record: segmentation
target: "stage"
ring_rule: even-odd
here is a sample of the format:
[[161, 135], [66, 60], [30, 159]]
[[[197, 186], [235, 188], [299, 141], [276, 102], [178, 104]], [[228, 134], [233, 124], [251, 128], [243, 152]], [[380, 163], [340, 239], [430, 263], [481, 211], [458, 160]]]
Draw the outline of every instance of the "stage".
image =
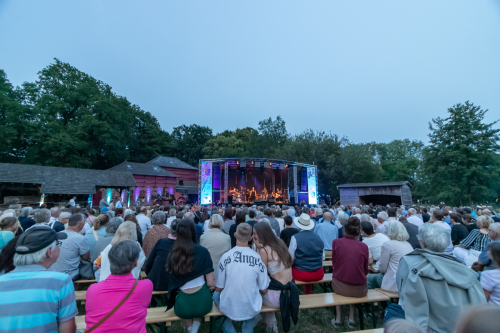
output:
[[280, 204], [294, 204], [303, 201], [307, 204], [317, 204], [317, 168], [313, 165], [283, 160], [255, 158], [223, 158], [218, 159], [204, 159], [199, 161], [199, 203], [203, 205], [222, 204], [245, 205]]

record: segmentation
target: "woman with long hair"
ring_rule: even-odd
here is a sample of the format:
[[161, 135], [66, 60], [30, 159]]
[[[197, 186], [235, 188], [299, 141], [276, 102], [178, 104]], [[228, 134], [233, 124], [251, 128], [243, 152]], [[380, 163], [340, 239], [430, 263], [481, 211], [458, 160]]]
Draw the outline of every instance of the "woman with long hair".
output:
[[202, 318], [211, 311], [213, 302], [210, 290], [215, 288], [213, 264], [208, 250], [202, 246], [196, 243], [196, 235], [194, 222], [190, 219], [183, 219], [179, 224], [177, 228], [177, 237], [173, 247], [167, 259], [166, 268], [169, 273], [168, 294], [168, 300], [167, 309], [174, 307], [174, 311], [177, 316], [182, 319], [186, 327], [190, 333], [196, 333], [200, 326]]
[[235, 224], [232, 224], [229, 230], [229, 234], [231, 241], [231, 248], [235, 247], [236, 245], [236, 239], [234, 235], [236, 231], [237, 226], [242, 223], [245, 223], [246, 217], [246, 215], [244, 211], [243, 210], [239, 210], [236, 215], [235, 222]]
[[137, 232], [137, 240], [141, 246], [142, 248], [143, 243], [143, 239], [145, 235], [142, 234], [141, 229], [139, 225], [135, 214], [129, 214], [125, 215], [124, 221], [129, 221], [135, 223]]
[[87, 241], [91, 254], [96, 243], [100, 238], [106, 235], [106, 229], [107, 225], [110, 220], [109, 216], [105, 214], [101, 214], [94, 219], [92, 228], [86, 232], [85, 237]]
[[[293, 260], [285, 244], [279, 239], [278, 239], [268, 223], [258, 223], [254, 225], [253, 234], [253, 240], [256, 252], [258, 252], [261, 258], [263, 263], [266, 267], [271, 279], [268, 292], [263, 297], [263, 305], [273, 308], [280, 309], [283, 317], [283, 327], [285, 332], [289, 331], [290, 323], [289, 317], [284, 315], [291, 312], [295, 325], [297, 323], [298, 307], [298, 290], [293, 282], [292, 271]], [[277, 324], [274, 311], [266, 313], [262, 313], [267, 325], [267, 332], [278, 333]], [[286, 297], [289, 301], [285, 304], [280, 304], [280, 297], [282, 293], [288, 295], [289, 289], [291, 297]], [[291, 308], [291, 311], [286, 310]]]
[[223, 233], [229, 234], [229, 232], [231, 225], [235, 224], [235, 222], [233, 219], [233, 210], [230, 208], [226, 208], [226, 209], [224, 213], [224, 222], [222, 230], [225, 232]]
[[469, 232], [465, 225], [464, 226], [462, 215], [461, 215], [457, 213], [453, 213], [449, 214], [449, 220], [452, 225], [451, 236], [453, 245], [456, 246], [460, 244], [460, 242], [468, 236]]

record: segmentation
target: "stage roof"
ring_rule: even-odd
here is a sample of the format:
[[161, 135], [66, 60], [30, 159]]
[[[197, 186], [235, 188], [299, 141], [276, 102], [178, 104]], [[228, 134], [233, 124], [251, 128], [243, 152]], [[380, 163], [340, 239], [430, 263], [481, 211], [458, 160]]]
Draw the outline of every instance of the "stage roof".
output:
[[212, 162], [223, 162], [240, 161], [244, 161], [267, 162], [287, 164], [290, 166], [300, 166], [317, 167], [316, 165], [287, 160], [281, 159], [263, 158], [241, 157], [234, 157], [232, 158], [218, 158], [206, 159], [202, 159], [199, 161]]
[[0, 163], [0, 183], [12, 183], [41, 184], [41, 193], [50, 194], [94, 194], [96, 191], [96, 187], [115, 187], [124, 188], [137, 186], [132, 174], [125, 172], [102, 170], [82, 169], [32, 165]]

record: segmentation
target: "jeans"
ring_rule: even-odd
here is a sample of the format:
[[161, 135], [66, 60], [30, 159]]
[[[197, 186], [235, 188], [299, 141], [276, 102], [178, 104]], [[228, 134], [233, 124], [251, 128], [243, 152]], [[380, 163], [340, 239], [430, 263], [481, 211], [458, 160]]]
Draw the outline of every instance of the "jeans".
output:
[[[243, 321], [242, 332], [243, 333], [254, 333], [254, 327], [256, 326], [257, 322], [256, 317]], [[222, 328], [224, 333], [236, 333], [236, 331], [232, 323], [232, 321], [228, 316], [224, 321]], [[216, 291], [213, 295], [213, 300], [220, 309], [220, 293]]]
[[384, 275], [383, 273], [380, 273], [376, 274], [368, 274], [367, 277], [367, 285], [368, 289], [372, 289], [381, 288], [382, 282]]

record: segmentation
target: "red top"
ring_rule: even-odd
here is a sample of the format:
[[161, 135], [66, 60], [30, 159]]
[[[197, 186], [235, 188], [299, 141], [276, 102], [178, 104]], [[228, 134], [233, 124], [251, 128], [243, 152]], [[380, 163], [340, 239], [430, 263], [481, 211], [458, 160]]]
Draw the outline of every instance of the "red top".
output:
[[337, 280], [352, 285], [362, 285], [367, 283], [368, 265], [369, 253], [368, 246], [354, 237], [344, 233], [343, 238], [335, 239], [332, 243], [332, 266], [333, 272], [332, 276]]

